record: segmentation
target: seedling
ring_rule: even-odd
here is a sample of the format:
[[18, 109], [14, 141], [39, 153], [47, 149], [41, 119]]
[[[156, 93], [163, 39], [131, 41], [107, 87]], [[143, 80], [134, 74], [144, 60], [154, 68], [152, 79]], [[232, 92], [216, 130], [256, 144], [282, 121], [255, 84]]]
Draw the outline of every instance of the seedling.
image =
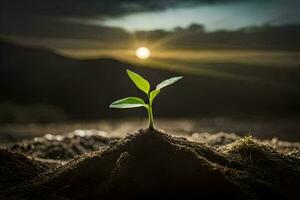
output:
[[156, 86], [155, 90], [150, 91], [150, 85], [148, 81], [141, 76], [129, 70], [127, 70], [127, 74], [137, 87], [139, 89], [145, 93], [147, 96], [148, 100], [147, 104], [143, 99], [136, 97], [127, 97], [116, 101], [112, 103], [109, 107], [112, 108], [121, 108], [119, 109], [130, 108], [143, 107], [147, 110], [148, 114], [149, 124], [149, 129], [154, 129], [153, 118], [153, 112], [152, 108], [153, 104], [153, 101], [158, 94], [160, 93], [161, 89], [162, 89], [176, 82], [182, 78], [181, 76], [179, 77], [175, 77], [165, 80]]

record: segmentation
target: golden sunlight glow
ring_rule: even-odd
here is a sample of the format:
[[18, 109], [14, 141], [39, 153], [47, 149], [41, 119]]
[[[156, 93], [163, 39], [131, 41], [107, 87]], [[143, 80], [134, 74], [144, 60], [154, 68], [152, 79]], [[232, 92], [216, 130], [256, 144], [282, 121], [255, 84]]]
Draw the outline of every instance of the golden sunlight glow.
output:
[[136, 51], [136, 56], [141, 59], [145, 59], [149, 58], [150, 54], [150, 50], [148, 48], [144, 47], [139, 47]]

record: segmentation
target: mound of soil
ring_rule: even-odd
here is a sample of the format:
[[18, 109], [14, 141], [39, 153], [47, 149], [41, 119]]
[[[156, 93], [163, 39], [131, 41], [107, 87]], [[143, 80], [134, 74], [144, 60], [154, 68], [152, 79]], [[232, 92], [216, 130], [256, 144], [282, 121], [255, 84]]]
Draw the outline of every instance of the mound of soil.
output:
[[[227, 133], [221, 132], [214, 134], [204, 132], [202, 133], [194, 133], [189, 137], [188, 138], [189, 140], [199, 142], [203, 142], [213, 147], [218, 147], [232, 143], [243, 138], [233, 133]], [[299, 155], [300, 153], [300, 143], [298, 142], [294, 142], [282, 141], [275, 137], [273, 139], [267, 140], [268, 139], [263, 140], [255, 139], [257, 141], [264, 144], [269, 145], [276, 149], [278, 151], [282, 153], [288, 154]]]
[[[52, 168], [46, 172], [40, 170], [36, 179], [28, 178], [29, 182], [3, 195], [9, 199], [58, 199], [110, 199], [121, 198], [125, 199], [134, 198], [138, 199], [145, 198], [181, 198], [186, 199], [199, 198], [262, 199], [296, 199], [300, 182], [300, 158], [280, 153], [270, 146], [259, 143], [250, 138], [239, 139], [232, 143], [215, 148], [199, 142], [192, 142], [182, 137], [173, 137], [162, 132], [154, 130], [140, 130], [139, 132], [113, 142], [97, 151], [86, 153], [76, 157], [65, 164]], [[5, 176], [5, 171], [1, 171], [0, 177]]]

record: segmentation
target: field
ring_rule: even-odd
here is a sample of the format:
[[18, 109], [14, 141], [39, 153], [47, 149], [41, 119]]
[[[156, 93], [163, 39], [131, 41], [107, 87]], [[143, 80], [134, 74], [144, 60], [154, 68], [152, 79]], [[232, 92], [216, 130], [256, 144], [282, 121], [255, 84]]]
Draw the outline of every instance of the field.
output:
[[[234, 133], [240, 136], [251, 135], [261, 139], [268, 139], [277, 138], [284, 140], [298, 142], [300, 132], [299, 117], [281, 118], [272, 118], [266, 119], [252, 116], [242, 117], [217, 117], [195, 118], [178, 118], [174, 119], [168, 118], [157, 118], [157, 127], [170, 133], [177, 135], [190, 136], [196, 133], [209, 133], [213, 134], [221, 132]], [[4, 144], [15, 142], [26, 139], [30, 139], [48, 134], [52, 134], [56, 135], [69, 133], [75, 130], [98, 130], [106, 132], [106, 137], [122, 137], [129, 133], [134, 132], [142, 128], [147, 126], [147, 120], [143, 118], [129, 118], [125, 119], [120, 119], [102, 120], [86, 122], [81, 121], [64, 123], [40, 124], [36, 123], [28, 124], [12, 124], [0, 125], [0, 135], [1, 143]]]
[[[185, 132], [178, 130], [177, 138], [160, 131], [143, 129], [136, 133], [127, 134], [120, 138], [120, 132], [131, 128], [121, 123], [122, 127], [118, 126], [109, 125], [120, 131], [118, 136], [105, 131], [89, 130], [76, 130], [68, 134], [54, 135], [50, 134], [21, 142], [7, 144], [8, 148], [0, 148], [0, 194], [2, 198], [23, 199], [38, 199], [42, 196], [46, 199], [78, 199], [115, 198], [132, 199], [161, 197], [166, 198], [207, 198], [256, 199], [268, 198], [285, 199], [294, 199], [297, 195], [297, 187], [300, 183], [299, 160], [300, 143], [285, 142], [274, 138], [270, 140], [260, 140], [250, 136], [240, 137], [234, 134], [222, 133], [215, 134], [201, 133], [194, 133], [189, 135], [179, 134]], [[168, 125], [174, 129], [174, 122], [188, 128], [186, 121], [168, 121]], [[102, 127], [108, 123], [101, 122], [94, 124], [85, 124], [84, 127], [92, 127], [96, 125]], [[69, 129], [70, 125], [62, 125], [60, 129]], [[73, 129], [84, 124], [71, 125]], [[145, 123], [137, 120], [135, 125]], [[53, 129], [55, 126], [49, 126], [45, 129]], [[200, 187], [202, 192], [197, 191]], [[33, 125], [33, 129], [38, 130]]]

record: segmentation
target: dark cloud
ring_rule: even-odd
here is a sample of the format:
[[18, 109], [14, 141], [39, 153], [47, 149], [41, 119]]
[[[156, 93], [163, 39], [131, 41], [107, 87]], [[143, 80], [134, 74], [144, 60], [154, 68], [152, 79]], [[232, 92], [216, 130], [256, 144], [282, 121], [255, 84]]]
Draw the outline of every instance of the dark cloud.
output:
[[244, 1], [242, 0], [1, 0], [1, 10], [2, 14], [15, 14], [20, 15], [24, 14], [28, 15], [59, 16], [79, 17], [100, 16], [117, 16], [126, 14], [130, 13], [139, 12], [161, 10], [168, 8], [174, 7], [195, 6], [193, 5], [210, 4], [223, 3], [235, 1]]
[[93, 25], [88, 25], [81, 23], [74, 23], [62, 20], [58, 20], [53, 18], [41, 18], [25, 17], [21, 20], [18, 20], [18, 18], [12, 18], [8, 20], [3, 21], [1, 25], [5, 27], [5, 29], [1, 29], [0, 33], [7, 35], [13, 35], [17, 33], [19, 35], [31, 37], [38, 37], [63, 38], [84, 39], [106, 39], [107, 37], [112, 38], [118, 38], [123, 39], [124, 36], [128, 37], [129, 33], [121, 28]]
[[[201, 5], [207, 5], [222, 4], [232, 2], [255, 1], [259, 2], [259, 0], [0, 0], [0, 34], [8, 36], [21, 36], [41, 38], [56, 38], [61, 39], [66, 38], [85, 39], [122, 42], [130, 40], [131, 36], [128, 32], [120, 28], [115, 28], [98, 25], [97, 26], [83, 23], [75, 23], [77, 19], [83, 19], [88, 18], [100, 20], [103, 17], [115, 17], [140, 12], [164, 10], [168, 8], [183, 7], [191, 7]], [[276, 0], [265, 0], [271, 3]], [[76, 19], [72, 21], [67, 19]]]
[[[68, 37], [74, 33], [81, 36], [83, 35], [87, 36], [93, 32], [93, 36], [97, 34], [102, 35], [110, 31], [113, 33], [119, 33], [123, 31], [102, 27], [84, 27], [74, 26], [70, 21], [69, 23], [63, 22], [60, 20], [69, 18], [80, 19], [97, 17], [98, 21], [102, 17], [109, 17], [120, 16], [133, 13], [140, 12], [162, 10], [173, 7], [183, 7], [201, 4], [209, 4], [222, 3], [230, 1], [238, 1], [236, 0], [0, 0], [0, 33], [5, 34], [29, 36], [43, 36], [59, 37], [63, 36]], [[78, 34], [78, 31], [82, 31], [82, 34]]]

